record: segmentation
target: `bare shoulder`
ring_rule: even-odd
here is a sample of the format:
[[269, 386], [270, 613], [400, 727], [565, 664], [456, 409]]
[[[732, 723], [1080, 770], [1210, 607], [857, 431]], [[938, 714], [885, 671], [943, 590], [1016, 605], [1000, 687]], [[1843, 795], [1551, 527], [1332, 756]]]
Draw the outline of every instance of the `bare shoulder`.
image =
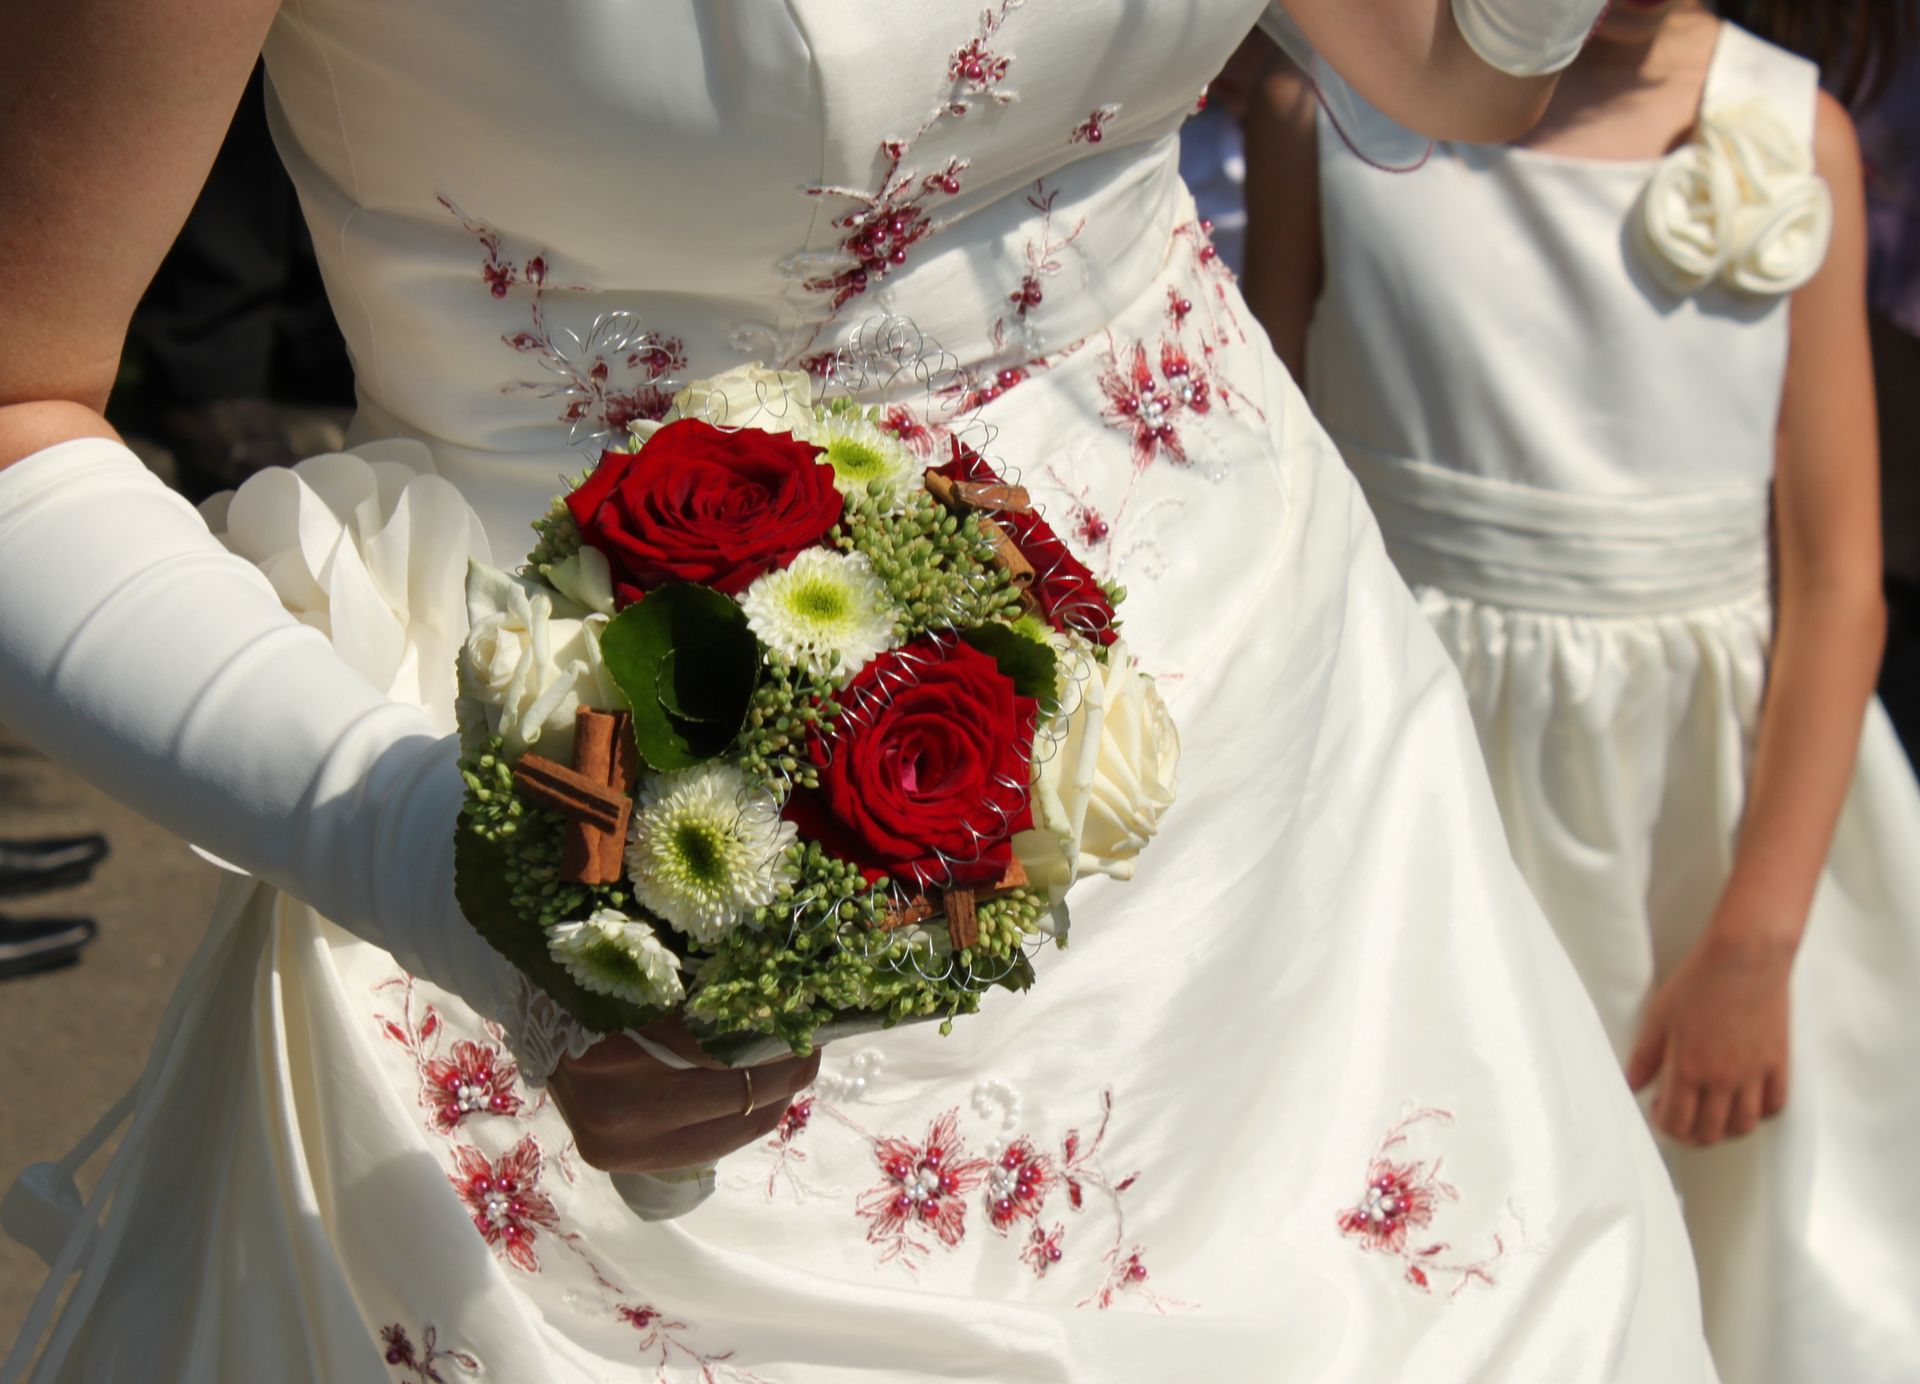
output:
[[1845, 106], [1829, 92], [1821, 89], [1817, 94], [1813, 138], [1813, 155], [1816, 168], [1840, 192], [1839, 182], [1858, 184], [1863, 178], [1861, 153], [1854, 123]]
[[1296, 134], [1313, 130], [1317, 106], [1317, 97], [1311, 81], [1299, 66], [1285, 56], [1276, 56], [1263, 72], [1255, 85], [1249, 119], [1261, 121], [1273, 129], [1286, 129]]

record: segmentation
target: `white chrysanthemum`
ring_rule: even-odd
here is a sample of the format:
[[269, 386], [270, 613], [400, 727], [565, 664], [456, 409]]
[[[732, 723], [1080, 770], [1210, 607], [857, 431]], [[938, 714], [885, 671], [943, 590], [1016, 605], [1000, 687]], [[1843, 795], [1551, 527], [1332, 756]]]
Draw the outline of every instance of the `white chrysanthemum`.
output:
[[918, 484], [923, 468], [906, 445], [864, 417], [854, 414], [819, 416], [795, 433], [824, 451], [821, 459], [833, 467], [836, 487], [845, 495], [867, 494], [874, 483], [880, 481], [885, 492], [897, 496]]
[[739, 598], [752, 630], [771, 651], [820, 677], [836, 673], [847, 678], [896, 643], [896, 613], [885, 587], [865, 556], [817, 548], [802, 551], [785, 569], [768, 572], [754, 581]]
[[798, 834], [794, 825], [782, 819], [771, 795], [750, 786], [744, 774], [731, 766], [710, 764], [648, 778], [637, 803], [627, 850], [628, 872], [638, 901], [681, 932], [710, 946], [773, 900], [779, 887], [791, 880], [784, 852]]
[[651, 926], [613, 909], [600, 909], [586, 920], [558, 924], [548, 932], [550, 954], [586, 989], [644, 1006], [672, 1006], [684, 998], [680, 959], [661, 942]]

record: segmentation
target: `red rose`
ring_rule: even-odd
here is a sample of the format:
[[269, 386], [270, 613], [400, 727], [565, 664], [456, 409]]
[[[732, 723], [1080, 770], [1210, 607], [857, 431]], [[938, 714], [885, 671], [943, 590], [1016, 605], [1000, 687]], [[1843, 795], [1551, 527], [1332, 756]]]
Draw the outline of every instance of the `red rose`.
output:
[[[1112, 603], [1093, 574], [1035, 510], [1023, 513], [997, 512], [988, 516], [1006, 531], [1036, 574], [1031, 590], [1044, 618], [1059, 632], [1074, 633], [1105, 646], [1117, 640], [1117, 617]], [[975, 452], [954, 441], [953, 458], [940, 472], [956, 480], [1002, 483], [1002, 478]]]
[[824, 743], [816, 742], [813, 757], [819, 768], [820, 788], [794, 792], [786, 810], [804, 836], [860, 866], [870, 881], [883, 874], [919, 888], [989, 884], [1002, 877], [1011, 858], [1011, 836], [1032, 826], [1029, 799], [1031, 745], [1037, 717], [1036, 701], [1019, 695], [993, 659], [952, 636], [925, 637], [872, 660], [837, 699], [845, 709]]
[[609, 452], [566, 502], [586, 542], [609, 559], [618, 604], [632, 604], [649, 589], [671, 581], [696, 582], [734, 596], [768, 570], [784, 567], [797, 553], [820, 542], [841, 517], [843, 504], [831, 466], [818, 462], [818, 448], [789, 436], [750, 429], [723, 430], [698, 419], [683, 419], [659, 429], [637, 453]]

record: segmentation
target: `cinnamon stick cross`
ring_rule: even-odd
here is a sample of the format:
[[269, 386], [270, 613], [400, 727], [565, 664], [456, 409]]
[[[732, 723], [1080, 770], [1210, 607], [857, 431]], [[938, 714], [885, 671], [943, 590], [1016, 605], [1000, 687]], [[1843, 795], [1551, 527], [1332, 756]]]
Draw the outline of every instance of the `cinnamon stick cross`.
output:
[[880, 926], [888, 931], [928, 921], [938, 913], [944, 913], [950, 941], [956, 950], [972, 947], [979, 939], [978, 902], [1003, 896], [1027, 885], [1030, 879], [1017, 857], [1010, 857], [1007, 867], [999, 879], [990, 886], [972, 888], [954, 887], [935, 889], [905, 897], [883, 917]]
[[625, 842], [633, 805], [632, 795], [638, 778], [638, 760], [627, 711], [609, 713], [581, 707], [576, 714], [575, 737], [571, 768], [536, 754], [523, 755], [513, 769], [515, 784], [526, 798], [566, 819], [561, 865], [563, 878], [595, 886], [617, 882], [624, 873]]
[[1004, 527], [987, 516], [992, 513], [1031, 513], [1032, 506], [1029, 494], [1023, 487], [1003, 483], [956, 480], [930, 468], [925, 473], [926, 488], [945, 506], [959, 514], [979, 514], [979, 526], [993, 544], [995, 562], [1006, 570], [1014, 586], [1025, 594], [1036, 578], [1035, 570]]

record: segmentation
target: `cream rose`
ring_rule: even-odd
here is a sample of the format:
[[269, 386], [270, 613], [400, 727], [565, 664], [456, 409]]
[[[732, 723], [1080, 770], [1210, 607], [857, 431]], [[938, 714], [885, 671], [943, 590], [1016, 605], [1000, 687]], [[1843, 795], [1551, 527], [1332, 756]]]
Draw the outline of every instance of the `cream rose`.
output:
[[1833, 214], [1831, 193], [1823, 179], [1808, 175], [1789, 188], [1780, 190], [1766, 206], [1744, 210], [1738, 224], [1736, 244], [1724, 272], [1731, 285], [1752, 294], [1777, 295], [1790, 293], [1810, 280], [1824, 261], [1832, 234]]
[[1709, 283], [1724, 266], [1739, 200], [1739, 185], [1727, 160], [1699, 143], [1689, 143], [1662, 160], [1643, 192], [1633, 220], [1648, 268], [1671, 293], [1685, 297]]
[[1069, 641], [1065, 662], [1080, 670], [1078, 700], [1055, 737], [1037, 740], [1032, 795], [1034, 828], [1015, 837], [1014, 849], [1031, 880], [1057, 903], [1080, 876], [1091, 874], [1130, 879], [1135, 858], [1155, 834], [1177, 791], [1178, 732], [1151, 678], [1132, 667], [1124, 642], [1110, 646], [1105, 664], [1095, 661], [1083, 640]]
[[477, 563], [470, 566], [467, 587], [469, 630], [460, 659], [460, 708], [464, 725], [470, 717], [484, 717], [488, 732], [502, 736], [508, 755], [516, 757], [531, 749], [564, 763], [571, 759], [575, 713], [582, 706], [606, 711], [623, 705], [602, 664], [599, 641], [608, 617], [576, 607], [534, 584]]
[[812, 381], [804, 372], [768, 370], [754, 363], [736, 367], [717, 376], [691, 384], [674, 396], [663, 423], [685, 418], [699, 418], [719, 427], [750, 426], [768, 432], [789, 431], [800, 423], [812, 421]]

